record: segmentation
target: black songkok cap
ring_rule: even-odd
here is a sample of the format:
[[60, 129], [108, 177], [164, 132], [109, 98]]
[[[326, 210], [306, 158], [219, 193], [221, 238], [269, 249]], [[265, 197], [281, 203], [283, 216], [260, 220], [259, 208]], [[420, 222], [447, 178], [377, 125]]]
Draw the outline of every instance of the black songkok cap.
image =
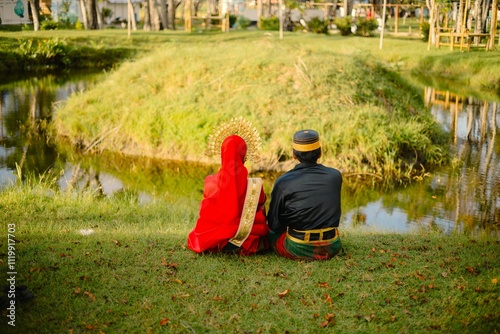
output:
[[293, 149], [299, 152], [306, 152], [315, 150], [320, 148], [319, 136], [317, 132], [313, 130], [300, 130], [294, 134], [293, 141]]

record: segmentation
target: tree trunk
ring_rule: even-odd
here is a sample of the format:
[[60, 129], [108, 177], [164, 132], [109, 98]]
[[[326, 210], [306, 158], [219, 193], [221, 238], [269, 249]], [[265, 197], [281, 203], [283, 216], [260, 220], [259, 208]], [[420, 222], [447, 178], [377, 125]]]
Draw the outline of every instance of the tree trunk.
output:
[[87, 16], [87, 11], [86, 7], [85, 0], [80, 0], [80, 7], [82, 14], [82, 19], [85, 31], [86, 30], [88, 30], [89, 26]]
[[96, 11], [97, 15], [97, 19], [98, 29], [100, 29], [100, 30], [104, 28], [103, 18], [102, 15], [102, 11], [99, 10], [99, 6], [97, 1], [95, 1]]
[[435, 45], [436, 41], [436, 17], [437, 15], [436, 4], [434, 0], [426, 0], [426, 5], [429, 10], [429, 35], [428, 46], [428, 50], [430, 49], [430, 45]]
[[39, 11], [38, 0], [28, 0], [30, 5], [32, 16], [34, 28], [34, 31], [39, 31], [40, 27]]
[[[167, 13], [167, 8], [166, 1], [164, 0], [159, 0], [160, 4], [159, 5], [159, 13], [162, 25], [162, 29], [167, 29], [168, 24]], [[156, 5], [158, 5], [158, 4], [155, 0]]]
[[[492, 16], [490, 32], [489, 49], [490, 50], [494, 50], [496, 32], [497, 30], [497, 21], [498, 19], [497, 15], [498, 11], [497, 9], [498, 5], [498, 1], [497, 0], [493, 0], [492, 7]], [[499, 39], [499, 47], [500, 45], [500, 37]]]
[[96, 0], [90, 0], [89, 4], [91, 16], [91, 20], [90, 21], [91, 23], [90, 28], [93, 30], [97, 30], [99, 27], [98, 20], [97, 5]]
[[150, 2], [150, 8], [151, 22], [152, 30], [155, 31], [159, 31], [161, 28], [161, 23], [159, 10], [157, 1], [155, 0], [149, 0]]
[[483, 1], [482, 12], [482, 19], [481, 32], [483, 33], [487, 33], [487, 26], [488, 20], [487, 20], [489, 12], [489, 9], [492, 3], [491, 0], [485, 0]]
[[168, 29], [171, 30], [175, 30], [175, 17], [176, 9], [175, 5], [174, 0], [168, 0], [167, 5], [168, 14], [167, 12], [168, 20], [167, 18], [168, 25]]
[[191, 33], [192, 29], [192, 4], [191, 0], [185, 0], [184, 9], [184, 30]]
[[137, 26], [136, 21], [134, 8], [132, 4], [131, 0], [128, 0], [128, 5], [129, 19], [131, 26], [132, 30], [135, 31], [137, 30]]
[[151, 31], [152, 27], [151, 26], [151, 19], [150, 6], [150, 2], [151, 1], [147, 0], [144, 3], [144, 19], [143, 30], [147, 31]]
[[465, 5], [464, 0], [460, 0], [457, 18], [456, 20], [456, 24], [455, 31], [460, 32], [465, 28], [464, 21]]
[[262, 4], [263, 0], [257, 0], [257, 26], [260, 30], [261, 26], [261, 22], [260, 24], [262, 13]]

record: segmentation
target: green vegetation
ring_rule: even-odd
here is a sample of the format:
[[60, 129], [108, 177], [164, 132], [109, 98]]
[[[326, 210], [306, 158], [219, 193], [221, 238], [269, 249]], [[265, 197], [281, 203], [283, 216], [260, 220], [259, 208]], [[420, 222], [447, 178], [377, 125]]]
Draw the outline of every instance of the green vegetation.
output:
[[343, 40], [320, 37], [292, 35], [281, 41], [272, 35], [252, 34], [245, 33], [234, 39], [234, 34], [210, 36], [199, 43], [200, 39], [186, 39], [155, 51], [133, 62], [127, 62], [86, 93], [74, 96], [56, 114], [54, 122], [57, 135], [69, 139], [73, 146], [170, 159], [208, 162], [202, 150], [213, 127], [232, 117], [242, 116], [252, 121], [263, 137], [262, 162], [254, 167], [259, 170], [274, 170], [287, 169], [291, 160], [290, 137], [296, 130], [306, 127], [318, 129], [323, 135], [324, 154], [322, 160], [327, 164], [338, 166], [343, 172], [374, 176], [383, 179], [409, 179], [417, 172], [447, 162], [446, 138], [422, 104], [421, 92], [404, 81], [401, 76], [390, 70], [382, 63], [365, 52], [354, 50], [339, 50]]
[[269, 32], [234, 31], [226, 34], [205, 33], [201, 34], [134, 32], [129, 40], [123, 30], [91, 31], [2, 32], [0, 46], [4, 53], [0, 68], [31, 70], [52, 68], [109, 67], [116, 63], [116, 70], [110, 72], [101, 83], [87, 92], [73, 97], [56, 115], [55, 126], [58, 135], [68, 139], [75, 146], [100, 151], [104, 150], [161, 158], [207, 162], [201, 150], [213, 126], [234, 116], [242, 116], [251, 120], [261, 132], [264, 142], [263, 161], [255, 168], [263, 170], [284, 170], [290, 166], [290, 136], [297, 128], [314, 127], [324, 134], [324, 163], [338, 166], [346, 174], [368, 175], [377, 179], [405, 180], [447, 161], [445, 139], [421, 102], [422, 84], [414, 78], [421, 77], [420, 81], [448, 78], [446, 89], [453, 89], [452, 84], [475, 88], [478, 94], [489, 93], [488, 99], [497, 99], [500, 88], [500, 59], [495, 52], [480, 52], [460, 53], [442, 49], [427, 50], [427, 45], [418, 41], [386, 38], [381, 51], [377, 39], [306, 34], [286, 34], [284, 41]]
[[355, 23], [357, 28], [356, 33], [357, 35], [367, 37], [373, 36], [373, 31], [377, 29], [378, 27], [378, 21], [375, 19], [367, 19], [363, 17], [357, 17]]
[[313, 17], [307, 24], [309, 32], [310, 31], [319, 34], [328, 34], [329, 32], [329, 21], [325, 20], [322, 20], [316, 17]]
[[273, 16], [268, 18], [264, 17], [261, 17], [260, 20], [260, 28], [263, 30], [279, 31], [279, 18], [275, 16]]
[[342, 36], [346, 36], [351, 34], [352, 21], [352, 17], [350, 16], [346, 16], [342, 17], [339, 17], [335, 18], [334, 23]]
[[[499, 278], [500, 274], [499, 242], [486, 236], [444, 235], [430, 232], [399, 235], [341, 230], [345, 251], [340, 257], [327, 262], [296, 262], [278, 257], [271, 253], [246, 258], [230, 255], [196, 255], [185, 247], [186, 238], [197, 217], [199, 199], [180, 197], [165, 200], [160, 197], [144, 205], [135, 193], [120, 193], [111, 198], [95, 196], [91, 193], [68, 193], [54, 190], [52, 180], [42, 177], [42, 181], [31, 181], [6, 189], [0, 193], [1, 248], [4, 254], [1, 259], [6, 264], [7, 224], [15, 224], [17, 286], [25, 285], [34, 295], [34, 299], [16, 303], [16, 328], [8, 328], [10, 333], [79, 333], [94, 332], [117, 333], [155, 333], [164, 331], [171, 333], [318, 333], [334, 331], [340, 333], [414, 333], [419, 332], [458, 333], [493, 333], [498, 327]], [[8, 319], [3, 315], [0, 331], [5, 332]], [[1, 270], [0, 279], [6, 281], [6, 270]]]

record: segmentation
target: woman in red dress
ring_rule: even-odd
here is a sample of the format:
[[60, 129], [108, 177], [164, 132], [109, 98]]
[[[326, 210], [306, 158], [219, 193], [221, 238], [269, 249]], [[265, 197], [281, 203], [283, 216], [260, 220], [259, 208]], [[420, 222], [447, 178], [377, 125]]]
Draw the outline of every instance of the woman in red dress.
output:
[[[199, 217], [195, 226], [188, 236], [188, 247], [196, 253], [209, 252], [235, 251], [243, 255], [251, 255], [260, 250], [267, 249], [268, 245], [266, 237], [269, 232], [266, 222], [265, 204], [266, 196], [260, 183], [256, 193], [260, 197], [256, 198], [251, 208], [247, 209], [245, 198], [248, 202], [247, 187], [249, 181], [247, 168], [243, 165], [247, 157], [247, 145], [244, 139], [238, 135], [231, 135], [225, 138], [221, 146], [221, 168], [216, 174], [207, 176], [204, 183], [204, 192], [200, 207]], [[247, 225], [247, 232], [244, 237], [236, 240], [244, 224], [242, 217], [244, 206], [246, 211], [251, 210], [250, 221]]]

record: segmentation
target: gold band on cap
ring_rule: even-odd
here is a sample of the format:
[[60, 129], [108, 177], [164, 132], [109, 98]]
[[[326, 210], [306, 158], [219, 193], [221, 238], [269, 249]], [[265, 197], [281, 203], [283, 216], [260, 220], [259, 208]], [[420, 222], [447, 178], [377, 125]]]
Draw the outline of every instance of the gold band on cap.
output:
[[312, 151], [317, 149], [320, 148], [320, 142], [318, 141], [315, 142], [310, 144], [303, 144], [293, 143], [293, 149], [297, 150], [295, 151], [303, 152]]

